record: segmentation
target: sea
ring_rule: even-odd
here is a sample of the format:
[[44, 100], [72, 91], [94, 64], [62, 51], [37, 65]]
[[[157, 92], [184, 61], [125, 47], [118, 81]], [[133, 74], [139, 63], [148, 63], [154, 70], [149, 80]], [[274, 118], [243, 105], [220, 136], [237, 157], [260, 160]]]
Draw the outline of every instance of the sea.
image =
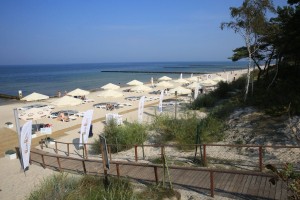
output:
[[18, 92], [22, 91], [23, 97], [33, 92], [36, 92], [50, 96], [56, 96], [59, 90], [62, 93], [70, 91], [79, 88], [87, 90], [96, 90], [107, 83], [111, 83], [122, 86], [126, 85], [126, 83], [134, 79], [144, 82], [150, 82], [152, 76], [154, 80], [155, 80], [164, 75], [173, 78], [179, 78], [181, 72], [183, 74], [183, 78], [187, 78], [191, 76], [191, 74], [197, 75], [198, 74], [219, 72], [224, 71], [230, 71], [238, 69], [246, 69], [247, 63], [245, 62], [226, 62], [143, 62], [121, 63], [103, 63], [81, 64], [58, 64], [24, 65], [0, 65], [0, 94], [4, 94], [18, 96]]

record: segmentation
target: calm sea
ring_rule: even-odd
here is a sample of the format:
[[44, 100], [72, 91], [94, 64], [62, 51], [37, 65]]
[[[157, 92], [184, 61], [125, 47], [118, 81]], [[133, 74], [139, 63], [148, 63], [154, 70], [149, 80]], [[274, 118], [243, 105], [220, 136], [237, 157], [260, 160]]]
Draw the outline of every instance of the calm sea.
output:
[[[36, 92], [51, 96], [56, 95], [58, 91], [64, 92], [79, 88], [89, 90], [98, 89], [102, 86], [110, 82], [115, 84], [126, 85], [126, 83], [134, 79], [144, 82], [149, 82], [152, 76], [155, 80], [156, 79], [164, 75], [174, 78], [179, 78], [179, 74], [171, 73], [172, 72], [184, 73], [182, 78], [189, 77], [191, 73], [210, 73], [224, 70], [228, 71], [239, 68], [246, 68], [246, 63], [240, 62], [232, 63], [234, 62], [175, 62], [149, 63], [110, 63], [88, 64], [75, 64], [53, 65], [18, 65], [0, 66], [0, 93], [5, 94], [13, 95], [17, 96], [20, 89], [25, 96], [33, 92]], [[102, 71], [137, 71], [143, 73], [104, 72]], [[160, 73], [150, 73], [152, 72], [162, 72]]]

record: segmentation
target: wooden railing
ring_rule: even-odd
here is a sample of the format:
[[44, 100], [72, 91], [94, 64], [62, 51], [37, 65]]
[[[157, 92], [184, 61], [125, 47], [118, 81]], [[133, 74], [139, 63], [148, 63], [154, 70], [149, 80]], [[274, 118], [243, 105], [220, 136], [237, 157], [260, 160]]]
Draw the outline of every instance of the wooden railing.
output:
[[[200, 171], [209, 173], [209, 182], [210, 196], [214, 198], [215, 186], [215, 173], [238, 174], [243, 175], [260, 176], [265, 177], [273, 177], [273, 175], [259, 172], [239, 171], [227, 170], [211, 169], [191, 167], [169, 166], [169, 169], [180, 170]], [[49, 157], [56, 158], [57, 163], [59, 171], [63, 171], [63, 168], [60, 161], [62, 159], [66, 159], [71, 160], [82, 163], [82, 170], [84, 174], [88, 173], [86, 166], [87, 164], [91, 162], [102, 163], [102, 161], [100, 160], [85, 159], [69, 157], [59, 155], [51, 154], [46, 154], [45, 152], [41, 152], [31, 151], [31, 154], [30, 163], [34, 162], [32, 161], [39, 162], [35, 160], [32, 160], [32, 154], [39, 155], [41, 156], [42, 163], [40, 164], [46, 169], [46, 165], [45, 158]], [[160, 167], [162, 170], [163, 166], [162, 165], [152, 164], [135, 163], [115, 161], [111, 161], [109, 165], [115, 165], [116, 170], [117, 174], [116, 173], [117, 177], [126, 176], [128, 175], [126, 173], [121, 175], [120, 166], [120, 165], [135, 166], [137, 166], [145, 168], [153, 168], [153, 178], [157, 184], [159, 183], [159, 179], [158, 170]]]
[[[278, 146], [272, 145], [247, 145], [225, 144], [202, 144], [198, 145], [194, 144], [188, 145], [171, 145], [161, 144], [157, 144], [155, 145], [130, 145], [130, 147], [134, 148], [134, 159], [137, 163], [139, 161], [138, 148], [153, 147], [157, 148], [161, 148], [161, 154], [163, 157], [165, 150], [166, 147], [183, 147], [196, 148], [196, 145], [198, 148], [202, 147], [203, 151], [202, 158], [202, 162], [205, 163], [207, 162], [207, 148], [210, 147], [214, 147], [219, 146], [223, 147], [240, 148], [257, 148], [258, 152], [257, 163], [257, 168], [258, 168], [260, 172], [262, 172], [264, 168], [264, 159], [263, 153], [266, 148], [281, 149], [291, 149], [296, 148], [300, 149], [300, 146], [282, 146], [276, 145]], [[59, 151], [58, 144], [63, 145], [67, 145], [67, 150], [66, 155], [70, 157], [70, 145], [78, 145], [81, 143], [70, 143], [55, 141], [55, 148], [54, 150], [57, 155]], [[82, 144], [84, 147], [84, 158], [88, 159], [89, 155], [88, 156], [87, 146], [92, 145], [92, 143], [85, 143], [87, 144]], [[112, 160], [112, 156], [111, 147], [117, 144], [111, 144], [109, 145], [108, 146], [108, 152], [110, 160], [111, 162]], [[40, 146], [43, 148], [43, 145]], [[281, 164], [283, 163], [279, 163], [277, 164]], [[123, 145], [118, 145], [121, 146]]]

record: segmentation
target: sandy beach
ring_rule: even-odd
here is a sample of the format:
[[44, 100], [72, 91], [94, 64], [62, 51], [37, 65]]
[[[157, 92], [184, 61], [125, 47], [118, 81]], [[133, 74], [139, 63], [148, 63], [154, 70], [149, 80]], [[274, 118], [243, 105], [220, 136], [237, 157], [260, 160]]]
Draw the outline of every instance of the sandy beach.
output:
[[[53, 112], [61, 110], [76, 110], [80, 112], [84, 112], [90, 109], [94, 109], [93, 120], [93, 130], [94, 136], [88, 140], [91, 142], [102, 132], [104, 125], [103, 120], [106, 113], [117, 113], [122, 115], [122, 120], [132, 122], [137, 120], [137, 111], [139, 101], [130, 101], [125, 99], [126, 97], [135, 96], [141, 96], [156, 97], [156, 100], [150, 100], [145, 102], [145, 106], [143, 120], [145, 124], [151, 122], [152, 116], [158, 111], [159, 95], [151, 94], [147, 92], [138, 93], [134, 92], [123, 92], [124, 96], [116, 98], [103, 98], [96, 95], [100, 92], [93, 92], [86, 96], [88, 99], [92, 99], [95, 101], [75, 106], [65, 106], [61, 107], [55, 106]], [[2, 154], [0, 157], [0, 166], [2, 170], [0, 172], [0, 199], [6, 200], [13, 199], [19, 200], [25, 198], [40, 180], [57, 172], [34, 165], [31, 165], [29, 170], [24, 174], [20, 168], [20, 163], [18, 159], [10, 160]], [[82, 117], [77, 117], [77, 119], [66, 122], [59, 121], [55, 119], [45, 118], [40, 119], [32, 123], [45, 124], [51, 124], [53, 133], [63, 130], [67, 130], [62, 137], [55, 138], [57, 141], [70, 142], [70, 143], [79, 138], [79, 131]], [[0, 105], [0, 125], [0, 133], [7, 131], [5, 124], [7, 122], [11, 122], [15, 125], [13, 109], [16, 108], [37, 103], [50, 105], [56, 99], [54, 98], [49, 99], [37, 102], [22, 102], [14, 100], [10, 101], [11, 103]], [[217, 77], [221, 77], [226, 80], [231, 81], [246, 73], [248, 70], [238, 70], [231, 72], [221, 72], [209, 75], [211, 79]], [[102, 102], [115, 102], [129, 104], [120, 108], [110, 111], [99, 108], [94, 108], [93, 105]], [[210, 198], [191, 191], [187, 192], [182, 190], [182, 199], [188, 199], [192, 196], [195, 199], [210, 199]], [[40, 139], [46, 136], [37, 133], [37, 138]], [[122, 91], [132, 87], [124, 87], [117, 90]], [[174, 94], [173, 95], [165, 96], [165, 98], [174, 98]], [[26, 122], [20, 119], [20, 124], [21, 126]], [[200, 75], [205, 80], [208, 75]], [[16, 132], [15, 126], [9, 130]], [[223, 197], [215, 197], [215, 199], [227, 199]], [[158, 90], [161, 88], [154, 88], [154, 90]], [[1, 139], [5, 141], [5, 137]], [[32, 146], [33, 149], [36, 146]]]

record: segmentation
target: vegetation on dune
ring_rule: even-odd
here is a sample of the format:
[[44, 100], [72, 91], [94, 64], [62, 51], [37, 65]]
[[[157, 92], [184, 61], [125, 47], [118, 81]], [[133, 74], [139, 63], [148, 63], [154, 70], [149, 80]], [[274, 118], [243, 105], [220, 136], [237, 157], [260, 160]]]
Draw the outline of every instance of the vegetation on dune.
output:
[[125, 179], [110, 177], [108, 179], [108, 183], [104, 181], [103, 177], [84, 175], [85, 176], [76, 176], [78, 177], [70, 176], [64, 172], [59, 174], [50, 176], [42, 181], [39, 186], [37, 186], [35, 190], [30, 193], [26, 199], [31, 200], [41, 200], [39, 199], [48, 200], [65, 200], [69, 199], [76, 200], [88, 200], [92, 199], [99, 200], [126, 200], [149, 199], [156, 199], [171, 198], [175, 196], [180, 200], [180, 193], [171, 189], [166, 188], [159, 186], [161, 185], [156, 186], [150, 185], [146, 187], [139, 191], [135, 191], [133, 184], [129, 182], [129, 180]]
[[[132, 123], [126, 123], [122, 126], [118, 126], [112, 119], [107, 125], [105, 125], [103, 133], [107, 141], [107, 144], [111, 144], [111, 150], [113, 153], [131, 148], [133, 144], [134, 145], [141, 145], [147, 138], [147, 126], [143, 124], [140, 124], [136, 122]], [[95, 140], [91, 148], [93, 153], [98, 154], [101, 152], [100, 149], [100, 139], [96, 139], [98, 140]]]

